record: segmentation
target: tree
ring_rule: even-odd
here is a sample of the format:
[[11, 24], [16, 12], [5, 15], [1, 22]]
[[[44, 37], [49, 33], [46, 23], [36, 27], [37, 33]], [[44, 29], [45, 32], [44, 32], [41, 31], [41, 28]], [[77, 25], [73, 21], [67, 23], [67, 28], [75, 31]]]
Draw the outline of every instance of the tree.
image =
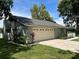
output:
[[58, 6], [58, 10], [60, 14], [60, 17], [61, 15], [64, 20], [65, 25], [66, 23], [66, 27], [67, 25], [68, 27], [70, 22], [68, 21], [72, 19], [70, 19], [72, 16], [71, 8], [72, 10], [72, 8], [70, 0], [64, 0], [60, 1], [60, 2]]
[[[24, 41], [23, 41], [24, 43], [27, 42], [25, 41], [26, 40], [26, 37], [22, 35], [24, 33], [20, 34], [21, 35], [21, 38], [20, 38], [20, 36], [18, 36], [17, 31], [19, 30], [17, 29], [17, 23], [18, 23], [17, 18], [10, 13], [10, 11], [13, 5], [13, 0], [0, 0], [0, 16], [2, 18], [4, 16], [4, 29], [3, 29], [4, 33], [3, 34], [4, 34], [4, 39], [10, 39], [11, 41], [17, 42], [17, 40], [20, 41], [21, 39], [24, 39]], [[25, 32], [23, 28], [21, 32], [23, 31]], [[20, 38], [19, 40], [18, 40], [18, 37]], [[20, 23], [21, 26], [21, 23]], [[13, 24], [13, 23], [15, 23]], [[20, 43], [18, 42], [18, 43]], [[25, 41], [25, 42], [24, 41]], [[28, 45], [29, 46], [29, 45]]]
[[35, 3], [33, 7], [31, 10], [32, 18], [35, 19], [39, 19], [39, 8]]
[[[13, 1], [12, 0], [0, 0], [0, 16], [2, 18], [4, 14], [4, 18], [6, 20], [10, 18], [9, 16], [11, 16], [11, 14], [10, 11], [13, 5]], [[5, 23], [4, 23], [4, 26], [5, 26]], [[6, 34], [6, 33], [3, 33]], [[5, 35], [4, 36], [5, 37]], [[1, 20], [1, 19], [0, 20]], [[8, 31], [9, 31], [9, 30]], [[5, 32], [5, 31], [4, 31]]]
[[11, 0], [0, 0], [0, 17], [2, 17], [4, 15], [6, 19], [8, 17], [10, 13], [10, 9], [11, 9], [13, 5], [13, 1]]
[[58, 8], [58, 12], [59, 10], [60, 15], [64, 20], [64, 24], [65, 22], [66, 26], [71, 27], [73, 27], [72, 23], [73, 25], [75, 21], [76, 24], [76, 29], [78, 32], [79, 29], [78, 28], [79, 24], [78, 26], [79, 22], [79, 19], [78, 21], [79, 17], [79, 10], [78, 12], [79, 8], [79, 0], [61, 0], [59, 3]]
[[46, 8], [44, 4], [40, 4], [42, 5], [39, 7], [35, 4], [31, 10], [32, 18], [35, 19], [45, 20], [49, 21], [53, 21], [51, 17]]
[[39, 14], [40, 19], [50, 21], [52, 21], [52, 17], [51, 19], [50, 15], [46, 9], [46, 8], [43, 3], [40, 7], [40, 16]]

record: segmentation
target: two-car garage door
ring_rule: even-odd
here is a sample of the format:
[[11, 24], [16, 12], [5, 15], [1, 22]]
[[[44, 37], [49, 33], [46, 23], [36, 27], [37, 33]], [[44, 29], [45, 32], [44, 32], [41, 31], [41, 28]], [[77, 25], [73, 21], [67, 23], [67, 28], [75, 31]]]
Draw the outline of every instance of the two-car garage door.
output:
[[54, 38], [54, 29], [50, 28], [34, 28], [32, 29], [34, 33], [34, 36], [35, 34], [34, 40], [37, 41], [45, 40]]

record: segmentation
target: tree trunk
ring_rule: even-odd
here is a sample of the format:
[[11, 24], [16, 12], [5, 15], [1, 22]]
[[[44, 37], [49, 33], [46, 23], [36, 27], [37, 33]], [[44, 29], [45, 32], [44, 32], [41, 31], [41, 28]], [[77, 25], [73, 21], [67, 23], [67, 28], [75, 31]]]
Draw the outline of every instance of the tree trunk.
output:
[[77, 26], [76, 29], [76, 35], [78, 35], [79, 33], [79, 18], [77, 18], [76, 25]]
[[14, 37], [14, 42], [17, 42], [17, 24], [15, 20], [14, 25], [15, 26], [13, 31]]

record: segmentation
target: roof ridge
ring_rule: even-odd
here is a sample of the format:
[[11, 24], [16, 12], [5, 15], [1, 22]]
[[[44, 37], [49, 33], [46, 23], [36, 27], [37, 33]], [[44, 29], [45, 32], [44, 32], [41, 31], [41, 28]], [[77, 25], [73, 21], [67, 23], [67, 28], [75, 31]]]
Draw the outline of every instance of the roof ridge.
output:
[[57, 23], [45, 20], [42, 20], [38, 19], [40, 20], [36, 19], [31, 19], [37, 21], [42, 21], [49, 22], [57, 24]]

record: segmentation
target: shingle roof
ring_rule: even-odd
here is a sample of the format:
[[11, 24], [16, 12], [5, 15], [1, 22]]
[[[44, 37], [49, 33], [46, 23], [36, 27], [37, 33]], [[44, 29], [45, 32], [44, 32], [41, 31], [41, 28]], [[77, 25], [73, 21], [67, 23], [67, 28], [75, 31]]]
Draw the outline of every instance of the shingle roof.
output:
[[16, 20], [17, 18], [17, 21], [24, 23], [31, 23], [31, 19], [19, 16], [13, 16]]
[[16, 21], [22, 25], [27, 26], [29, 26], [31, 23], [32, 25], [32, 23], [31, 19], [25, 17], [17, 16], [13, 16], [14, 20], [18, 20]]
[[33, 25], [46, 26], [52, 26], [60, 28], [65, 28], [65, 27], [56, 23], [44, 20], [34, 20], [33, 18], [32, 23], [33, 21]]
[[18, 21], [26, 26], [28, 25], [35, 26], [52, 26], [60, 28], [65, 28], [65, 27], [58, 24], [57, 23], [44, 20], [31, 19], [23, 17], [18, 16], [14, 16], [15, 19], [18, 19]]

